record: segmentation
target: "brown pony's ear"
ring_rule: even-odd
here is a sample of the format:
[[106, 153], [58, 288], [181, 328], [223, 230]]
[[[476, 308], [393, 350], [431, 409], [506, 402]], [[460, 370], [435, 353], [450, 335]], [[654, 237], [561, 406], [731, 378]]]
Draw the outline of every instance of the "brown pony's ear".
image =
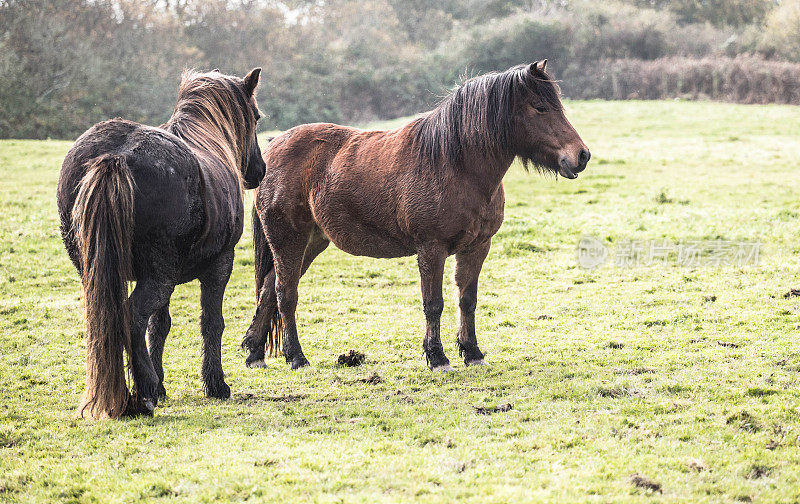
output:
[[527, 74], [532, 77], [535, 78], [544, 72], [544, 70], [546, 67], [547, 59], [540, 61], [536, 61], [527, 66]]
[[248, 94], [252, 95], [257, 87], [260, 81], [260, 75], [262, 70], [260, 67], [256, 67], [247, 74], [244, 79], [244, 84], [245, 90]]

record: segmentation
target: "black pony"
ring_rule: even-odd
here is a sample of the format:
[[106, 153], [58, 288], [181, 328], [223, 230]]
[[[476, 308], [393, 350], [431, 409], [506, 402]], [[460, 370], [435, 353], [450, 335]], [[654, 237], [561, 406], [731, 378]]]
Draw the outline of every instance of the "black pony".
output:
[[[221, 362], [221, 338], [223, 330], [222, 298], [233, 267], [234, 247], [243, 232], [243, 188], [256, 188], [266, 170], [256, 138], [256, 125], [260, 116], [254, 93], [262, 70], [256, 67], [243, 79], [214, 71], [207, 73], [187, 72], [183, 76], [174, 113], [167, 123], [157, 128], [119, 119], [108, 120], [92, 127], [77, 140], [63, 162], [58, 185], [57, 198], [64, 244], [83, 281], [86, 311], [86, 389], [78, 412], [94, 418], [153, 413], [158, 399], [164, 397], [162, 354], [171, 323], [168, 306], [175, 285], [197, 279], [201, 282], [203, 354], [202, 376], [207, 396], [228, 399], [231, 390], [225, 382]], [[128, 353], [132, 376], [132, 391], [128, 390], [123, 353]], [[128, 297], [129, 281], [137, 283]]]

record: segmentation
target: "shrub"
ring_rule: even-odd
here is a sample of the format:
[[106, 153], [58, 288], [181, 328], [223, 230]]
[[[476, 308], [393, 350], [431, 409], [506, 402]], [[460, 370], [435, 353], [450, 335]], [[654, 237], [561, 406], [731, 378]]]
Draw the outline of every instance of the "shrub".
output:
[[686, 58], [663, 58], [651, 61], [631, 60], [609, 60], [598, 63], [584, 72], [565, 76], [564, 89], [569, 96], [577, 98], [628, 99], [662, 99], [667, 98], [712, 99], [743, 103], [771, 103], [800, 104], [800, 63], [770, 61], [756, 56], [740, 56], [735, 58], [694, 59]]
[[790, 60], [800, 62], [800, 0], [784, 0], [770, 15], [767, 20], [761, 47], [762, 52], [766, 52], [777, 55]]

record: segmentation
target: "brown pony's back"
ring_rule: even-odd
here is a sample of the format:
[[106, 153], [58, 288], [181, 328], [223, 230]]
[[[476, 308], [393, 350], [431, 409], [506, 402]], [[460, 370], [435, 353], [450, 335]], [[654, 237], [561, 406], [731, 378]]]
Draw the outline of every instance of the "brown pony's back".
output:
[[[308, 202], [291, 210], [293, 217], [306, 222], [313, 221], [337, 247], [351, 254], [375, 257], [395, 257], [416, 254], [415, 244], [429, 235], [447, 240], [452, 251], [476, 238], [479, 230], [472, 225], [466, 234], [460, 223], [464, 218], [480, 216], [491, 221], [487, 233], [502, 221], [502, 204], [487, 205], [486, 197], [480, 202], [479, 190], [468, 185], [454, 183], [458, 174], [448, 171], [433, 171], [420, 166], [414, 147], [414, 122], [395, 130], [385, 131], [366, 131], [330, 124], [310, 124], [297, 127], [278, 137], [270, 145], [264, 156], [268, 167], [266, 178], [276, 183], [261, 185], [258, 207], [262, 211], [264, 202], [278, 200], [284, 202], [288, 199]], [[498, 186], [489, 198], [502, 201], [502, 187]]]

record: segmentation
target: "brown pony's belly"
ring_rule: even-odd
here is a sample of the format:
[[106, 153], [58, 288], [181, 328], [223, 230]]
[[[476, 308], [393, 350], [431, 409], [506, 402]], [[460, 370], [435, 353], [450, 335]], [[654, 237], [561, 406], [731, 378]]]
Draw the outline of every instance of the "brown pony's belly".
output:
[[388, 209], [396, 207], [389, 198], [384, 199], [380, 193], [374, 194], [370, 188], [360, 187], [353, 182], [345, 186], [328, 185], [310, 195], [310, 209], [314, 220], [332, 243], [345, 252], [354, 255], [381, 258], [388, 258], [408, 256], [416, 253], [412, 240], [399, 230], [395, 214]]
[[380, 258], [391, 258], [408, 256], [416, 253], [413, 247], [367, 224], [359, 222], [350, 222], [345, 226], [326, 226], [318, 222], [324, 233], [337, 248], [352, 255]]

